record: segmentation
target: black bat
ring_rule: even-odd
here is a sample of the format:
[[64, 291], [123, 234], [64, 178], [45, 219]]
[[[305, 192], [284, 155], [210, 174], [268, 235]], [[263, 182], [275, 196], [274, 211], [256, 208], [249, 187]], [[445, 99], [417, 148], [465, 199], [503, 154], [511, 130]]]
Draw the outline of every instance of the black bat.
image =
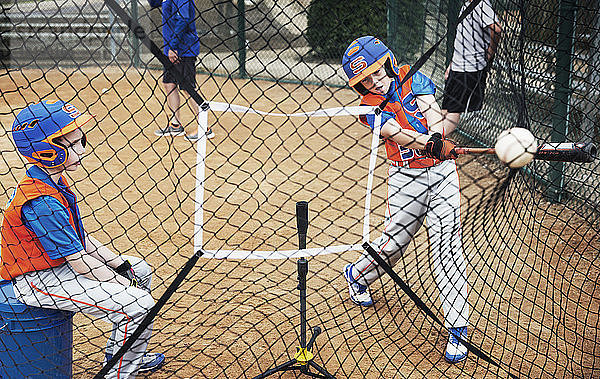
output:
[[[540, 146], [534, 156], [534, 159], [551, 161], [591, 163], [596, 159], [597, 153], [597, 148], [594, 143], [590, 142], [585, 143], [547, 143]], [[465, 147], [455, 147], [457, 154], [495, 154], [495, 149], [493, 148]]]

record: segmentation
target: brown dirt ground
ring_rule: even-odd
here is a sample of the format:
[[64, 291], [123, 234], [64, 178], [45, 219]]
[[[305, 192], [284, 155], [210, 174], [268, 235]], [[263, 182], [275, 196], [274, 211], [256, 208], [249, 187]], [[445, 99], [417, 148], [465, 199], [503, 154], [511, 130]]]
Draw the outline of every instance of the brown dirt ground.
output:
[[[308, 326], [320, 326], [324, 332], [316, 339], [315, 360], [338, 378], [505, 377], [507, 370], [520, 377], [599, 377], [598, 316], [600, 302], [597, 228], [566, 207], [545, 202], [532, 182], [519, 174], [501, 202], [487, 203], [506, 171], [487, 158], [462, 157], [458, 160], [463, 194], [464, 239], [469, 268], [472, 343], [503, 365], [501, 370], [472, 354], [467, 362], [452, 367], [441, 359], [447, 335], [386, 277], [374, 287], [375, 307], [361, 310], [349, 303], [340, 268], [355, 259], [359, 251], [310, 258], [308, 285]], [[6, 199], [25, 169], [9, 138], [14, 111], [38, 99], [61, 98], [96, 115], [97, 124], [88, 130], [90, 145], [83, 169], [70, 176], [84, 199], [81, 208], [87, 231], [117, 252], [142, 256], [155, 268], [154, 295], [160, 297], [192, 253], [196, 154], [194, 144], [182, 138], [157, 138], [152, 132], [167, 123], [159, 72], [94, 68], [2, 71], [0, 106], [0, 197]], [[207, 249], [282, 250], [297, 248], [295, 202], [306, 199], [310, 204], [308, 247], [360, 243], [370, 140], [370, 133], [351, 117], [299, 119], [211, 113], [208, 118], [218, 136], [207, 143], [203, 239]], [[168, 366], [151, 377], [252, 377], [291, 358], [298, 343], [299, 319], [295, 260], [210, 260], [202, 258], [156, 319], [150, 349], [167, 354]], [[287, 113], [356, 104], [356, 94], [344, 89], [198, 76], [203, 98], [249, 106], [260, 110]], [[99, 368], [108, 325], [78, 314], [74, 323], [74, 371], [77, 377], [91, 377]], [[440, 318], [441, 311], [428, 260], [424, 231], [417, 238], [396, 270]], [[386, 166], [380, 156], [375, 174], [371, 240], [379, 236], [385, 205]], [[182, 112], [189, 133], [196, 127], [188, 107]], [[297, 370], [280, 377], [297, 377]]]

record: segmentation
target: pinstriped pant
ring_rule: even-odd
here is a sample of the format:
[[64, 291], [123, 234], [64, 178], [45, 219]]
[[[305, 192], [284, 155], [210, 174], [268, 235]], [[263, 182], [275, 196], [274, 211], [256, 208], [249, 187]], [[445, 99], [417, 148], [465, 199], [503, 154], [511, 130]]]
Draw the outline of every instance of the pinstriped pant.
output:
[[[13, 287], [18, 300], [30, 306], [55, 309], [90, 314], [113, 324], [112, 332], [107, 344], [106, 353], [115, 354], [127, 338], [133, 333], [154, 304], [154, 300], [150, 294], [151, 274], [151, 268], [147, 263], [139, 258], [124, 255], [123, 257], [131, 262], [134, 271], [140, 280], [141, 288], [127, 287], [114, 283], [100, 282], [89, 279], [75, 272], [68, 263], [58, 267], [30, 273], [17, 277]], [[118, 363], [114, 365], [112, 370], [107, 374], [106, 378], [133, 378], [144, 354], [152, 332], [151, 324]], [[98, 369], [100, 369], [102, 362], [98, 362]]]
[[[432, 265], [444, 313], [446, 328], [466, 326], [468, 322], [468, 314], [466, 268], [462, 244], [460, 212], [460, 193], [458, 177], [455, 161], [449, 160], [429, 168], [389, 167], [388, 196], [385, 220], [385, 228], [381, 237], [375, 242], [375, 248], [393, 268], [399, 260], [422, 225], [426, 223]], [[366, 251], [354, 264], [353, 275], [360, 283], [370, 285], [384, 272]]]

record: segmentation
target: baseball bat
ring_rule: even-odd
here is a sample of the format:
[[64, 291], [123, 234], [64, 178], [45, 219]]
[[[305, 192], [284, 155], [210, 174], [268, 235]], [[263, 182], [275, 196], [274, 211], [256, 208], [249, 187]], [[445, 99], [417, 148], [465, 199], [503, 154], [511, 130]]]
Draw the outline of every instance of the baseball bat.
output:
[[[534, 159], [550, 161], [575, 162], [588, 163], [592, 162], [596, 159], [597, 153], [597, 148], [594, 143], [590, 142], [585, 143], [547, 143], [540, 146], [534, 156]], [[493, 148], [465, 147], [455, 147], [457, 154], [495, 154], [495, 149]]]
[[305, 201], [301, 201], [296, 203], [296, 210], [297, 226], [299, 241], [299, 249], [306, 249], [306, 239], [308, 224], [308, 203]]

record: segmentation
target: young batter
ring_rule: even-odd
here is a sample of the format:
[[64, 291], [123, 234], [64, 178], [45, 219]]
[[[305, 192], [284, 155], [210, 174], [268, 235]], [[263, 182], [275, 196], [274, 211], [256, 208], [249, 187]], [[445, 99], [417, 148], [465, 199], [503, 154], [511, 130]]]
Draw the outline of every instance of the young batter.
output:
[[[350, 85], [362, 95], [361, 105], [379, 106], [383, 103], [380, 134], [385, 140], [387, 156], [391, 164], [389, 168], [388, 193], [384, 231], [375, 245], [379, 253], [384, 256], [392, 267], [397, 263], [422, 224], [426, 221], [435, 278], [439, 289], [445, 318], [445, 324], [450, 332], [445, 358], [453, 363], [465, 360], [468, 351], [454, 336], [467, 337], [468, 312], [466, 272], [461, 237], [459, 181], [455, 162], [456, 154], [453, 143], [444, 139], [445, 135], [453, 131], [455, 125], [444, 122], [434, 96], [436, 87], [431, 80], [418, 71], [399, 88], [399, 83], [411, 68], [406, 65], [399, 67], [392, 52], [377, 37], [365, 36], [354, 40], [344, 53], [342, 64]], [[352, 301], [361, 306], [371, 306], [373, 302], [368, 288], [383, 272], [369, 254], [365, 253], [355, 262], [345, 266], [344, 273]], [[360, 121], [372, 129], [379, 126], [375, 125], [375, 115], [360, 116]]]
[[[0, 274], [3, 279], [12, 281], [15, 294], [20, 301], [31, 306], [75, 312], [79, 311], [95, 316], [113, 324], [112, 334], [107, 344], [106, 359], [112, 357], [135, 330], [155, 303], [150, 293], [151, 267], [140, 258], [116, 255], [84, 230], [76, 197], [62, 173], [78, 169], [85, 151], [86, 139], [82, 127], [92, 120], [92, 116], [82, 113], [71, 104], [60, 101], [45, 101], [28, 106], [19, 112], [12, 126], [12, 137], [19, 151], [32, 165], [18, 185], [5, 210], [1, 231], [1, 255]], [[106, 378], [132, 378], [138, 372], [152, 372], [164, 363], [164, 354], [144, 354], [151, 335], [151, 325], [108, 374]]]

